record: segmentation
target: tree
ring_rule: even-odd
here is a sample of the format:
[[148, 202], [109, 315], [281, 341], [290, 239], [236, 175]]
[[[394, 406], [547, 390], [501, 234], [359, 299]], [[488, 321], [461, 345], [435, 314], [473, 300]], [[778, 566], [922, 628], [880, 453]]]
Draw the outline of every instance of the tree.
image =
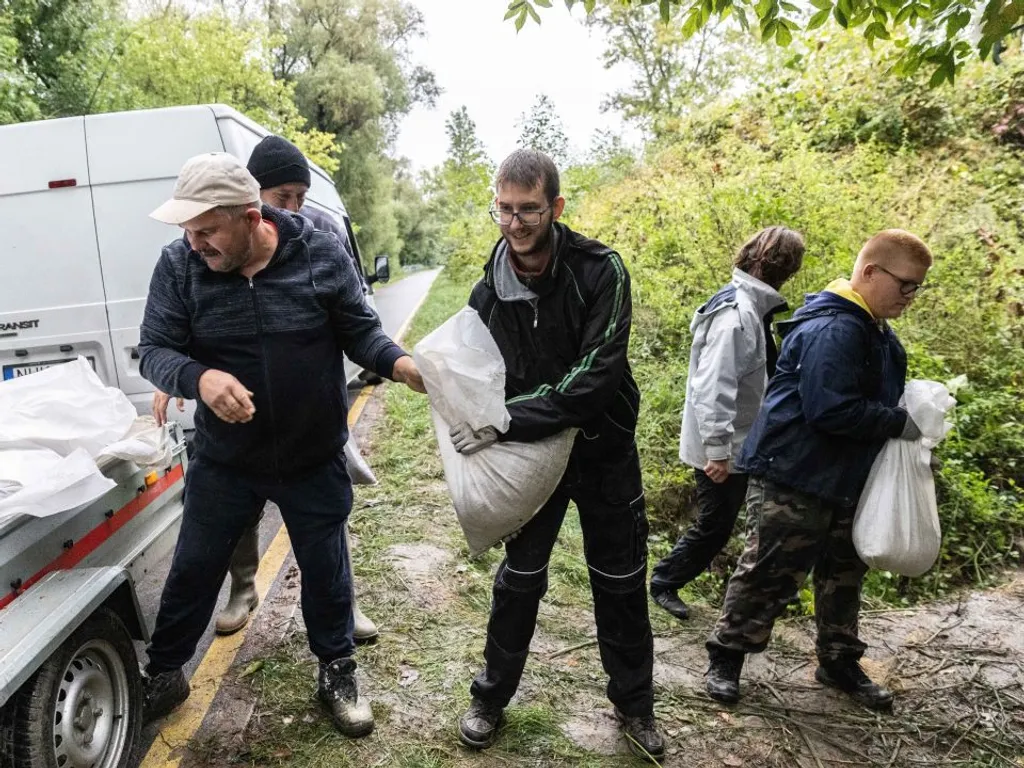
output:
[[[683, 13], [682, 32], [688, 39], [716, 20], [734, 19], [743, 30], [755, 32], [763, 42], [773, 41], [787, 47], [797, 35], [811, 32], [833, 22], [845, 29], [863, 29], [863, 37], [872, 46], [878, 41], [894, 45], [898, 53], [893, 68], [900, 75], [912, 75], [923, 66], [932, 67], [931, 86], [947, 81], [952, 84], [956, 75], [968, 60], [976, 56], [984, 60], [994, 53], [997, 58], [1004, 39], [1021, 31], [1024, 18], [1024, 0], [605, 0], [640, 14], [648, 6], [657, 5], [662, 23], [669, 23], [677, 9]], [[539, 23], [540, 17], [535, 7], [551, 7], [551, 0], [510, 0], [505, 19], [515, 19], [516, 28], [521, 30], [528, 17]], [[564, 0], [568, 10], [581, 4], [588, 15], [595, 11], [598, 0]]]
[[452, 112], [446, 122], [445, 127], [449, 141], [448, 158], [458, 169], [463, 170], [482, 164], [487, 157], [482, 143], [476, 135], [476, 124], [469, 116], [467, 108], [463, 104], [459, 109]]
[[494, 240], [495, 230], [487, 214], [487, 208], [493, 196], [491, 185], [493, 166], [476, 134], [476, 126], [464, 105], [450, 114], [446, 123], [449, 145], [445, 162], [426, 174], [424, 186], [428, 195], [432, 218], [441, 224], [439, 243], [441, 259], [447, 263], [450, 271], [463, 274], [477, 270]]
[[34, 96], [31, 77], [24, 67], [20, 53], [20, 45], [12, 30], [12, 19], [0, 10], [0, 124], [5, 124], [37, 119], [42, 115]]
[[31, 117], [51, 117], [82, 114], [88, 111], [92, 70], [100, 59], [105, 60], [116, 42], [123, 25], [118, 0], [0, 0], [0, 57], [6, 59], [0, 72], [4, 92], [13, 89], [23, 97], [28, 96], [35, 105]]
[[335, 179], [354, 221], [360, 226], [360, 246], [369, 255], [399, 252], [403, 241], [395, 208], [395, 162], [389, 156], [400, 119], [418, 103], [431, 105], [439, 92], [431, 72], [412, 63], [408, 46], [423, 33], [423, 16], [413, 5], [402, 0], [266, 0], [262, 11], [272, 31], [280, 35], [274, 48], [273, 71], [277, 78], [294, 86], [295, 99], [301, 114], [318, 130], [331, 135], [342, 151]]
[[569, 142], [560, 118], [551, 99], [545, 94], [540, 94], [528, 114], [522, 114], [517, 123], [521, 133], [517, 142], [520, 147], [532, 148], [548, 154], [558, 166], [568, 165], [570, 158]]
[[338, 167], [332, 135], [308, 129], [293, 100], [293, 85], [274, 79], [271, 70], [271, 49], [275, 41], [260, 24], [234, 22], [218, 11], [191, 16], [180, 10], [168, 9], [125, 25], [114, 54], [90, 70], [87, 82], [91, 91], [82, 112], [105, 112], [176, 105], [220, 102], [235, 107], [272, 131], [291, 139], [315, 162], [330, 172]]
[[[736, 43], [737, 34], [720, 23], [706, 25], [693, 38], [687, 38], [677, 23], [658, 24], [658, 11], [654, 7], [637, 10], [617, 4], [600, 5], [588, 19], [588, 24], [601, 29], [607, 42], [603, 58], [605, 67], [610, 68], [622, 63], [630, 64], [638, 74], [629, 88], [615, 92], [602, 107], [619, 111], [625, 119], [634, 122], [657, 137], [676, 128], [680, 118], [703, 106], [726, 90], [752, 68], [755, 58], [748, 47]], [[728, 47], [728, 55], [723, 55], [723, 47]]]

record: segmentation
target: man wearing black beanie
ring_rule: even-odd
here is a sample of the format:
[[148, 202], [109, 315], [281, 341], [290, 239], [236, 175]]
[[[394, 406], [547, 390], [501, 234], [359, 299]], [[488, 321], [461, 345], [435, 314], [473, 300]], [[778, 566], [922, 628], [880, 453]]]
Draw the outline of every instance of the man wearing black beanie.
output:
[[[284, 185], [303, 185], [307, 191], [311, 184], [311, 174], [307, 159], [295, 145], [280, 136], [270, 135], [261, 140], [253, 150], [247, 165], [248, 169], [260, 184], [261, 190], [268, 191]], [[274, 200], [264, 200], [274, 206]], [[285, 205], [275, 206], [285, 208]]]

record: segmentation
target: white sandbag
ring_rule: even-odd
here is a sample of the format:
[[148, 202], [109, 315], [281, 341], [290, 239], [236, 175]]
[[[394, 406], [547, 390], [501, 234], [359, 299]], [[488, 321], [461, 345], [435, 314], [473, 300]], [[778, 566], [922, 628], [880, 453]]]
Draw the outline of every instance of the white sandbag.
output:
[[449, 436], [449, 426], [435, 409], [432, 414], [446, 479], [459, 521], [467, 541], [471, 557], [476, 557], [516, 532], [540, 510], [557, 487], [566, 469], [577, 431], [572, 428], [540, 441], [529, 443], [512, 442], [495, 444], [472, 455], [464, 456], [456, 451]]
[[475, 310], [466, 307], [416, 345], [413, 355], [427, 388], [445, 476], [458, 519], [466, 537], [471, 557], [475, 557], [516, 532], [538, 512], [558, 486], [569, 460], [577, 430], [571, 429], [540, 441], [530, 443], [500, 442], [469, 456], [456, 452], [449, 435], [450, 425], [468, 422], [474, 430], [493, 425], [501, 433], [508, 429], [510, 419], [505, 403], [505, 367], [499, 349]]
[[0, 444], [23, 442], [49, 448], [64, 456], [81, 447], [94, 457], [105, 447], [123, 438], [128, 432], [138, 415], [125, 394], [116, 388], [106, 387], [84, 357], [79, 356], [77, 360], [56, 366], [0, 384]]
[[126, 434], [119, 440], [103, 448], [97, 456], [97, 461], [107, 458], [116, 458], [132, 461], [140, 467], [166, 467], [171, 463], [172, 449], [168, 435], [167, 425], [158, 426], [154, 417], [148, 415], [137, 417]]
[[937, 382], [914, 380], [907, 384], [904, 399], [906, 409], [923, 434], [916, 441], [890, 439], [876, 458], [859, 501], [853, 525], [853, 541], [859, 557], [867, 566], [911, 577], [921, 576], [935, 563], [942, 545], [933, 476], [930, 465], [931, 451], [943, 438], [952, 426], [944, 418], [955, 403], [945, 386]]
[[364, 459], [354, 436], [350, 433], [344, 447], [347, 470], [353, 485], [376, 485], [378, 481], [369, 465]]
[[25, 514], [40, 517], [51, 515], [92, 502], [117, 484], [98, 471], [94, 460], [85, 449], [78, 448], [65, 456], [61, 456], [49, 448], [0, 448], [0, 477], [4, 478], [5, 495], [0, 498], [0, 521], [8, 517]]
[[503, 433], [509, 428], [510, 418], [504, 402], [505, 366], [499, 350], [490, 333], [474, 309], [465, 307], [417, 344], [413, 356], [427, 389], [431, 404], [449, 424], [468, 422], [475, 432], [485, 426], [493, 426]]

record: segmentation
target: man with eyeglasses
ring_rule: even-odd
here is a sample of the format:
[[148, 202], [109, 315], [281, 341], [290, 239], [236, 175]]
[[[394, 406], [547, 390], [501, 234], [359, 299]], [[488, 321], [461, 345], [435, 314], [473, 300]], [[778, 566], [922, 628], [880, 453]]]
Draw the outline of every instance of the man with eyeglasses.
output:
[[599, 650], [609, 680], [607, 692], [633, 752], [644, 759], [660, 759], [665, 747], [653, 716], [653, 645], [645, 586], [648, 530], [638, 455], [634, 437], [640, 396], [626, 356], [631, 323], [630, 280], [619, 254], [557, 222], [565, 205], [555, 164], [541, 152], [520, 148], [502, 163], [495, 180], [496, 194], [491, 214], [502, 234], [469, 301], [487, 325], [506, 363], [506, 398], [512, 424], [503, 435], [489, 428], [474, 433], [467, 424], [455, 425], [450, 435], [457, 450], [468, 455], [499, 441], [534, 442], [572, 427], [580, 429], [565, 475], [551, 498], [506, 546], [506, 555], [497, 572], [484, 656], [486, 664], [471, 686], [472, 704], [460, 720], [460, 740], [479, 750], [493, 743], [505, 709], [520, 683], [536, 623], [540, 601], [546, 591], [549, 559], [570, 501], [578, 506], [594, 606]]
[[705, 685], [710, 697], [729, 704], [739, 699], [739, 678], [745, 656], [766, 648], [774, 622], [813, 568], [818, 667], [814, 676], [820, 683], [843, 691], [868, 708], [890, 710], [894, 695], [869, 679], [858, 663], [867, 646], [857, 637], [861, 584], [867, 569], [853, 547], [852, 526], [855, 509], [873, 462], [889, 438], [916, 439], [922, 434], [900, 404], [907, 371], [906, 353], [887, 322], [900, 316], [921, 290], [933, 257], [922, 240], [903, 230], [886, 230], [872, 237], [860, 251], [850, 280], [834, 280], [822, 293], [812, 296], [790, 321], [778, 324], [784, 343], [761, 410], [743, 446], [737, 465], [751, 476], [747, 495], [747, 543], [729, 583], [722, 615], [707, 642], [710, 664]]

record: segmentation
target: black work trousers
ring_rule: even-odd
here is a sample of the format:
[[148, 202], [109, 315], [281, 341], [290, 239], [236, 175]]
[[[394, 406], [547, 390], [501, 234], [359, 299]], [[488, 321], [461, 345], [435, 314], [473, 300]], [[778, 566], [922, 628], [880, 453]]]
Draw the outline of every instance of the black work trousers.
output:
[[651, 591], [677, 590], [693, 580], [707, 569], [716, 555], [725, 547], [731, 535], [746, 494], [748, 479], [747, 474], [730, 474], [724, 483], [715, 483], [701, 470], [695, 469], [698, 515], [690, 528], [679, 538], [672, 551], [652, 569]]
[[301, 604], [311, 650], [324, 663], [354, 654], [351, 573], [345, 542], [344, 524], [352, 506], [352, 488], [342, 453], [298, 479], [283, 482], [255, 479], [198, 455], [191, 460], [186, 474], [182, 523], [168, 578], [164, 587], [150, 647], [148, 671], [152, 674], [178, 669], [190, 660], [212, 616], [232, 553], [245, 530], [257, 524], [267, 500], [279, 505], [301, 575]]
[[581, 460], [575, 452], [561, 484], [539, 513], [506, 546], [506, 556], [497, 571], [485, 650], [485, 666], [471, 686], [472, 696], [502, 707], [507, 706], [519, 685], [535, 628], [540, 600], [547, 590], [549, 558], [571, 499], [578, 507], [593, 599], [599, 650], [608, 679], [607, 697], [626, 716], [641, 716], [653, 713], [653, 641], [649, 620], [646, 587], [647, 538], [648, 528], [637, 452], [634, 444], [612, 458]]

